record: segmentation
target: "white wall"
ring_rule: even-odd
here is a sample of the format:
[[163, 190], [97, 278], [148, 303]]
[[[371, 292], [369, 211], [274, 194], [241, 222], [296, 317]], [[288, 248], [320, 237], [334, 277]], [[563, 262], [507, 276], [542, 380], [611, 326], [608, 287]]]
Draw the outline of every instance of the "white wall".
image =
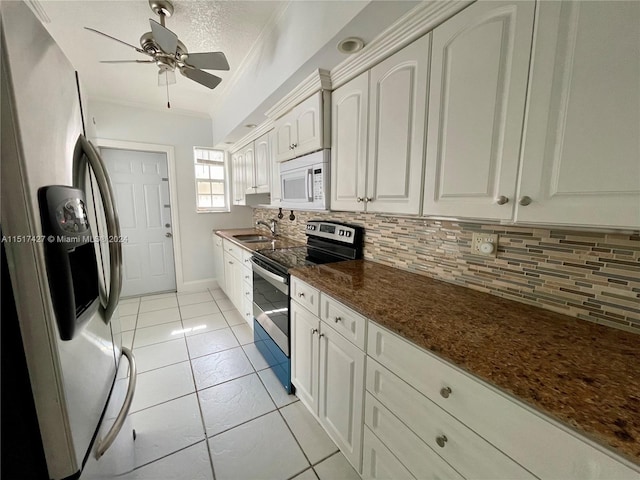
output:
[[[298, 69], [321, 49], [368, 4], [370, 0], [352, 0], [350, 1], [291, 1], [273, 29], [261, 39], [259, 49], [252, 51], [252, 57], [243, 68], [242, 74], [224, 95], [222, 101], [215, 105], [213, 117], [213, 139], [216, 144], [222, 140], [285, 82], [293, 77], [297, 73], [293, 86], [312, 73], [312, 69], [299, 73]], [[323, 67], [318, 65], [313, 68]]]
[[209, 118], [170, 113], [164, 111], [90, 100], [89, 108], [90, 114], [95, 121], [96, 137], [106, 139], [173, 146], [175, 152], [177, 193], [178, 205], [172, 208], [178, 208], [182, 250], [180, 254], [183, 270], [184, 286], [178, 285], [178, 289], [192, 289], [210, 284], [215, 278], [212, 241], [212, 230], [217, 229], [250, 227], [252, 223], [252, 210], [248, 207], [232, 207], [231, 213], [195, 213], [195, 197], [193, 155], [193, 146], [212, 146], [212, 123]]

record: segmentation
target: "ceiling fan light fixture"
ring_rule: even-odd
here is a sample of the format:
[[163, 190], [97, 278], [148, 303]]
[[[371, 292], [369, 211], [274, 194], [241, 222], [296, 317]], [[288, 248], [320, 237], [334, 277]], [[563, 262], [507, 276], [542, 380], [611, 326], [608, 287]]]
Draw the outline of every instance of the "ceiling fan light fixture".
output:
[[161, 69], [158, 73], [158, 86], [161, 87], [168, 85], [172, 85], [176, 83], [176, 78], [175, 71], [169, 69], [162, 71]]
[[364, 48], [364, 42], [361, 38], [355, 37], [347, 37], [338, 43], [337, 48], [341, 53], [352, 54], [358, 52]]

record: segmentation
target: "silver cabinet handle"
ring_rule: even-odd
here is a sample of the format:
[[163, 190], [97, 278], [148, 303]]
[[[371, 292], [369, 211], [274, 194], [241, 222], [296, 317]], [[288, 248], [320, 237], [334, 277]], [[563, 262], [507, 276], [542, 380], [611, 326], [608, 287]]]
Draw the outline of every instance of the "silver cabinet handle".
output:
[[235, 263], [232, 261], [228, 261], [228, 265], [229, 264], [233, 265]]
[[303, 298], [305, 296], [303, 292], [300, 292], [296, 295], [300, 298]]
[[325, 334], [323, 333], [322, 332], [319, 336], [319, 338], [325, 337]]
[[509, 202], [509, 198], [501, 195], [496, 199], [496, 203], [499, 205], [503, 205]]
[[244, 278], [246, 279], [248, 279], [251, 278], [247, 275], [246, 274]]
[[368, 203], [373, 201], [374, 200], [370, 197], [364, 197], [364, 200], [363, 198], [364, 203]]
[[338, 316], [337, 317], [336, 316], [334, 320], [335, 322], [336, 323], [337, 323], [343, 320], [342, 319], [342, 318]]
[[128, 386], [123, 405], [111, 428], [104, 438], [98, 440], [96, 450], [96, 459], [99, 459], [107, 450], [111, 446], [121, 429], [128, 414], [133, 398], [136, 386], [137, 369], [134, 354], [126, 347], [122, 347], [121, 352], [127, 359], [129, 363], [129, 379]]
[[297, 148], [298, 144], [296, 143], [295, 142], [292, 146], [294, 149]]
[[358, 203], [360, 203], [364, 201], [365, 200], [361, 197], [357, 197], [357, 199], [356, 199]]
[[315, 328], [311, 330], [312, 335], [313, 335], [317, 333], [318, 333], [318, 329]]
[[167, 232], [166, 234], [165, 232], [165, 237], [170, 238], [172, 237], [172, 233], [171, 232]]
[[170, 228], [171, 226], [171, 224], [170, 223], [166, 223], [165, 226], [166, 228]]
[[519, 203], [522, 206], [526, 206], [532, 203], [532, 199], [528, 196], [524, 196], [520, 198]]
[[436, 442], [439, 447], [444, 448], [444, 447], [448, 440], [446, 436], [445, 435], [441, 435], [441, 436], [436, 437]]
[[450, 387], [443, 387], [440, 391], [440, 395], [444, 398], [448, 398], [451, 395], [452, 391]]
[[[73, 166], [74, 176], [74, 185], [84, 191], [86, 187], [87, 164], [91, 167], [97, 183], [105, 215], [108, 237], [118, 240], [121, 236], [120, 227], [111, 180], [100, 156], [95, 147], [81, 134], [78, 138], [74, 150]], [[118, 241], [112, 241], [108, 242], [110, 273], [109, 292], [104, 307], [105, 321], [109, 322], [119, 302], [122, 284], [122, 244]], [[82, 159], [86, 156], [87, 162]]]

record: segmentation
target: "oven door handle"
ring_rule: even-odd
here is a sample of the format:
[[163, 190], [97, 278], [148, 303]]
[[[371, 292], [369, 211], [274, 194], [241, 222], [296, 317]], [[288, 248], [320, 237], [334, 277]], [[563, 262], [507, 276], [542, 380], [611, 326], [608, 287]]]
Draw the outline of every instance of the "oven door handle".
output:
[[260, 266], [255, 262], [253, 258], [251, 258], [251, 262], [254, 270], [259, 274], [264, 277], [286, 285], [287, 283], [287, 279], [276, 274], [271, 272], [268, 270]]

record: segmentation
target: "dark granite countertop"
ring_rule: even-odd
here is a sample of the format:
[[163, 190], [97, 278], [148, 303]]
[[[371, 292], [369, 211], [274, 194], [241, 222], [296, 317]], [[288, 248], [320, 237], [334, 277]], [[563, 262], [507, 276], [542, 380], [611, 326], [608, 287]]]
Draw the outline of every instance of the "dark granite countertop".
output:
[[358, 260], [292, 269], [290, 273], [419, 346], [432, 352], [556, 419], [568, 424], [581, 433], [621, 453], [635, 463], [640, 464], [640, 336], [437, 280], [364, 260]]

